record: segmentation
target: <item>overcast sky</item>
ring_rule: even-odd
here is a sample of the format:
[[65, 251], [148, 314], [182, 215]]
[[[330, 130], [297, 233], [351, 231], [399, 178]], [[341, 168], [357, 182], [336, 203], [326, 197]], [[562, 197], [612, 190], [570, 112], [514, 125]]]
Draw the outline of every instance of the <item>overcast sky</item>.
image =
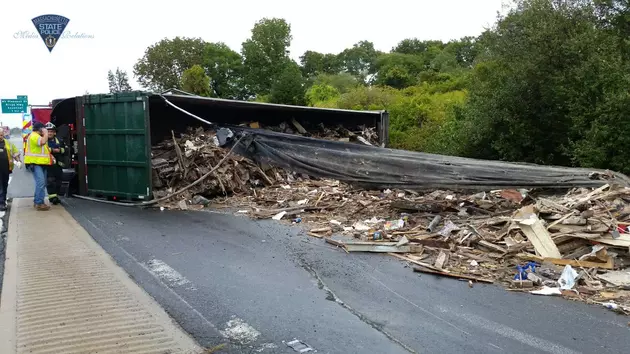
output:
[[[264, 17], [278, 17], [286, 19], [290, 23], [293, 37], [290, 54], [296, 59], [306, 50], [337, 53], [361, 40], [371, 40], [377, 49], [387, 51], [402, 39], [409, 38], [450, 40], [469, 35], [479, 35], [484, 28], [492, 25], [505, 0], [392, 0], [376, 2], [353, 0], [319, 0], [315, 1], [283, 0], [198, 1], [186, 0], [168, 2], [137, 0], [112, 0], [91, 4], [85, 1], [61, 1], [25, 0], [4, 5], [0, 15], [0, 50], [2, 54], [0, 69], [0, 98], [14, 98], [18, 95], [28, 95], [30, 104], [48, 104], [52, 99], [82, 95], [87, 91], [91, 93], [104, 93], [108, 92], [107, 71], [119, 67], [129, 72], [133, 89], [141, 89], [133, 78], [132, 67], [147, 47], [163, 38], [179, 36], [200, 37], [207, 41], [222, 41], [238, 52], [241, 44], [248, 37], [255, 22]], [[41, 38], [19, 38], [18, 32], [37, 33], [31, 19], [44, 14], [62, 15], [71, 20], [63, 33], [84, 34], [94, 38], [61, 38], [50, 54]], [[0, 115], [0, 121], [7, 125], [21, 127], [21, 115]]]

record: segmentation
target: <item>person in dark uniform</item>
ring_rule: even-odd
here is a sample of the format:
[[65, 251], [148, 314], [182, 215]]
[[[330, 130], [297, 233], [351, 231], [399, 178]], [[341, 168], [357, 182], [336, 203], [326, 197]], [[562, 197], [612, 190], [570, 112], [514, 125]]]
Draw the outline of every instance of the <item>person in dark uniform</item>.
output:
[[62, 143], [56, 136], [56, 128], [54, 124], [50, 122], [46, 124], [46, 128], [48, 131], [48, 146], [54, 158], [53, 164], [48, 167], [47, 180], [47, 187], [48, 197], [51, 204], [57, 205], [61, 202], [58, 195], [61, 189], [63, 174], [63, 154], [66, 153]]
[[6, 211], [7, 209], [6, 203], [8, 187], [10, 175], [12, 173], [14, 165], [14, 160], [20, 163], [20, 153], [16, 146], [7, 139], [5, 139], [4, 134], [0, 134], [0, 211]]

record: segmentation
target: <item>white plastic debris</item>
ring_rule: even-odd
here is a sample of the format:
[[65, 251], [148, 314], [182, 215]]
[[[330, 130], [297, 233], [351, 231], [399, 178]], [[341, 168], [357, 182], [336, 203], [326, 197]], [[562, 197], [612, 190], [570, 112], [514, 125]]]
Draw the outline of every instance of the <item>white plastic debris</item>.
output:
[[287, 212], [285, 211], [283, 211], [277, 214], [272, 217], [273, 220], [281, 220]]
[[303, 205], [307, 203], [308, 201], [308, 199], [304, 199], [297, 201], [298, 206], [299, 205]]
[[530, 291], [531, 294], [540, 295], [547, 295], [545, 296], [554, 295], [560, 295], [562, 294], [560, 288], [553, 288], [545, 286], [542, 289], [538, 290]]
[[358, 221], [353, 224], [353, 228], [358, 231], [368, 231], [370, 228], [370, 226], [369, 226], [364, 223], [360, 221]]
[[249, 211], [247, 210], [238, 210], [237, 213], [246, 213]]
[[607, 303], [602, 303], [603, 306], [611, 310], [615, 310], [618, 309], [619, 306], [615, 303], [611, 302], [605, 302]]
[[364, 220], [365, 225], [366, 224], [376, 224], [381, 223], [386, 221], [383, 219], [379, 219], [375, 217], [370, 218], [372, 219]]
[[281, 188], [289, 190], [287, 189], [291, 189], [290, 185], [281, 185]]
[[479, 265], [477, 261], [475, 260], [471, 260], [470, 263], [471, 266], [475, 267]]
[[576, 284], [576, 278], [578, 277], [578, 273], [569, 265], [566, 265], [562, 273], [558, 282], [560, 286], [560, 289], [566, 290], [573, 289]]
[[393, 192], [389, 189], [387, 189], [382, 192], [387, 195], [392, 193]]
[[341, 226], [341, 222], [340, 222], [336, 220], [330, 220], [329, 222], [332, 224], [339, 226]]
[[403, 192], [399, 193], [397, 195], [398, 198], [403, 198], [405, 195], [405, 193]]

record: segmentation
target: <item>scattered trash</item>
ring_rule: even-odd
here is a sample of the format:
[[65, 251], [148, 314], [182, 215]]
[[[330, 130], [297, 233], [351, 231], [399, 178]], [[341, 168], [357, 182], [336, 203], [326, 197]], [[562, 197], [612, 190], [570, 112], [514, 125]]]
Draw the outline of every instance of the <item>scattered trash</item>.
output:
[[192, 200], [192, 202], [193, 204], [206, 206], [210, 204], [210, 200], [200, 195], [195, 195]]
[[[605, 302], [614, 298], [620, 309], [630, 306], [630, 296], [620, 296], [621, 292], [630, 290], [630, 232], [630, 188], [606, 184], [596, 189], [574, 188], [561, 195], [538, 190], [502, 189], [466, 194], [462, 191], [432, 190], [365, 190], [339, 181], [316, 178], [270, 166], [262, 166], [236, 154], [231, 154], [213, 175], [170, 200], [159, 203], [160, 210], [171, 209], [198, 210], [211, 203], [218, 208], [231, 208], [250, 217], [304, 225], [309, 229], [308, 236], [325, 240], [349, 252], [386, 252], [415, 266], [414, 271], [445, 277], [490, 283], [499, 282], [506, 287], [533, 285], [532, 293], [539, 295], [568, 295], [578, 290], [582, 301]], [[228, 131], [218, 138], [214, 132], [197, 129], [172, 139], [166, 139], [152, 149], [154, 197], [160, 198], [189, 185], [207, 172], [226, 156], [228, 150], [218, 147], [233, 138]], [[361, 144], [355, 133], [323, 127], [320, 133], [307, 132], [311, 136], [334, 140], [347, 139]], [[289, 121], [277, 127], [276, 131], [300, 133], [299, 124]], [[362, 136], [370, 143], [377, 145], [375, 137], [363, 131]], [[342, 241], [331, 241], [332, 232], [336, 232]], [[606, 179], [601, 173], [596, 179]]]
[[560, 289], [565, 290], [573, 289], [575, 287], [576, 283], [576, 278], [578, 277], [578, 273], [570, 266], [572, 265], [566, 265], [562, 273], [558, 282], [560, 286]]
[[400, 219], [393, 221], [389, 221], [385, 223], [384, 228], [385, 230], [389, 231], [393, 230], [397, 230], [404, 227], [405, 223], [404, 220]]
[[531, 294], [540, 295], [544, 295], [548, 296], [553, 295], [562, 295], [562, 293], [559, 288], [555, 288], [544, 286], [543, 287], [543, 288], [539, 290], [530, 291]]
[[271, 218], [274, 220], [281, 220], [287, 212], [286, 211], [282, 211], [278, 213]]
[[602, 305], [607, 308], [611, 310], [615, 310], [618, 309], [619, 306], [615, 303], [609, 302], [605, 303], [602, 304]]
[[296, 339], [285, 343], [287, 344], [286, 345], [293, 349], [295, 351], [299, 353], [303, 353], [312, 352], [314, 348], [312, 348], [303, 342], [299, 340]]

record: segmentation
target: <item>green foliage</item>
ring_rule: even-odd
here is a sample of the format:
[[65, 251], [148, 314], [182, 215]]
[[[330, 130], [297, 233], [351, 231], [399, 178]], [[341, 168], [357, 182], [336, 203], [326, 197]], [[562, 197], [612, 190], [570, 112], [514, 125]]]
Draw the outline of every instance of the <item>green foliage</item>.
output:
[[202, 39], [198, 38], [175, 37], [174, 39], [164, 39], [146, 49], [145, 53], [134, 66], [134, 74], [141, 86], [156, 92], [161, 92], [173, 88], [180, 88], [181, 79], [184, 71], [196, 64], [202, 65], [206, 44]]
[[308, 106], [314, 106], [319, 102], [324, 102], [327, 104], [334, 103], [340, 96], [340, 92], [334, 87], [330, 85], [326, 84], [315, 84], [309, 88], [306, 92], [306, 99]]
[[272, 18], [272, 19], [265, 18], [256, 23], [252, 31], [252, 36], [242, 44], [242, 52], [244, 69], [244, 82], [247, 89], [256, 94], [268, 95], [271, 92], [275, 79], [284, 73], [286, 64], [289, 59], [289, 53], [288, 49], [290, 45], [292, 37], [290, 31], [290, 25], [283, 19]]
[[207, 97], [211, 96], [210, 79], [203, 68], [199, 65], [195, 65], [183, 72], [181, 86], [184, 91], [197, 95]]
[[321, 74], [338, 74], [341, 70], [341, 63], [337, 55], [333, 54], [324, 54], [312, 51], [306, 51], [300, 58], [301, 68], [305, 77], [312, 77]]
[[248, 96], [243, 87], [243, 64], [240, 54], [232, 50], [224, 43], [219, 42], [217, 43], [209, 43], [206, 45], [203, 62], [204, 69], [210, 80], [210, 87], [213, 97], [229, 99], [243, 99]]
[[117, 68], [115, 72], [112, 72], [110, 69], [108, 72], [108, 81], [110, 93], [133, 91], [128, 81], [128, 77], [126, 72]]
[[[597, 122], [594, 113], [606, 106], [609, 110], [608, 95], [627, 90], [627, 81], [622, 73], [627, 72], [613, 38], [595, 25], [598, 21], [590, 5], [575, 1], [561, 4], [547, 0], [519, 1], [518, 7], [498, 22], [496, 28], [486, 34], [484, 54], [474, 72], [467, 111], [470, 140], [465, 153], [473, 156], [550, 164], [568, 165], [581, 160], [594, 165], [593, 159], [586, 159], [585, 146], [594, 146], [585, 132], [602, 137], [602, 129], [592, 127]], [[582, 150], [572, 151], [576, 145]]]
[[276, 103], [294, 105], [305, 105], [305, 81], [302, 75], [299, 65], [295, 62], [291, 60], [286, 63], [281, 73], [272, 85], [269, 97], [269, 102]]
[[355, 88], [361, 84], [357, 79], [357, 78], [347, 73], [342, 73], [333, 75], [327, 74], [321, 74], [316, 77], [312, 85], [328, 85], [333, 87], [341, 93], [345, 93]]
[[417, 84], [419, 74], [425, 69], [423, 59], [418, 55], [395, 53], [381, 54], [375, 62], [375, 66], [376, 77], [374, 82], [378, 85], [386, 85], [395, 88], [403, 88]]
[[362, 82], [366, 82], [368, 79], [370, 74], [374, 74], [374, 64], [379, 54], [375, 49], [373, 43], [368, 41], [361, 41], [340, 53], [338, 57], [340, 64], [342, 70], [358, 78]]

